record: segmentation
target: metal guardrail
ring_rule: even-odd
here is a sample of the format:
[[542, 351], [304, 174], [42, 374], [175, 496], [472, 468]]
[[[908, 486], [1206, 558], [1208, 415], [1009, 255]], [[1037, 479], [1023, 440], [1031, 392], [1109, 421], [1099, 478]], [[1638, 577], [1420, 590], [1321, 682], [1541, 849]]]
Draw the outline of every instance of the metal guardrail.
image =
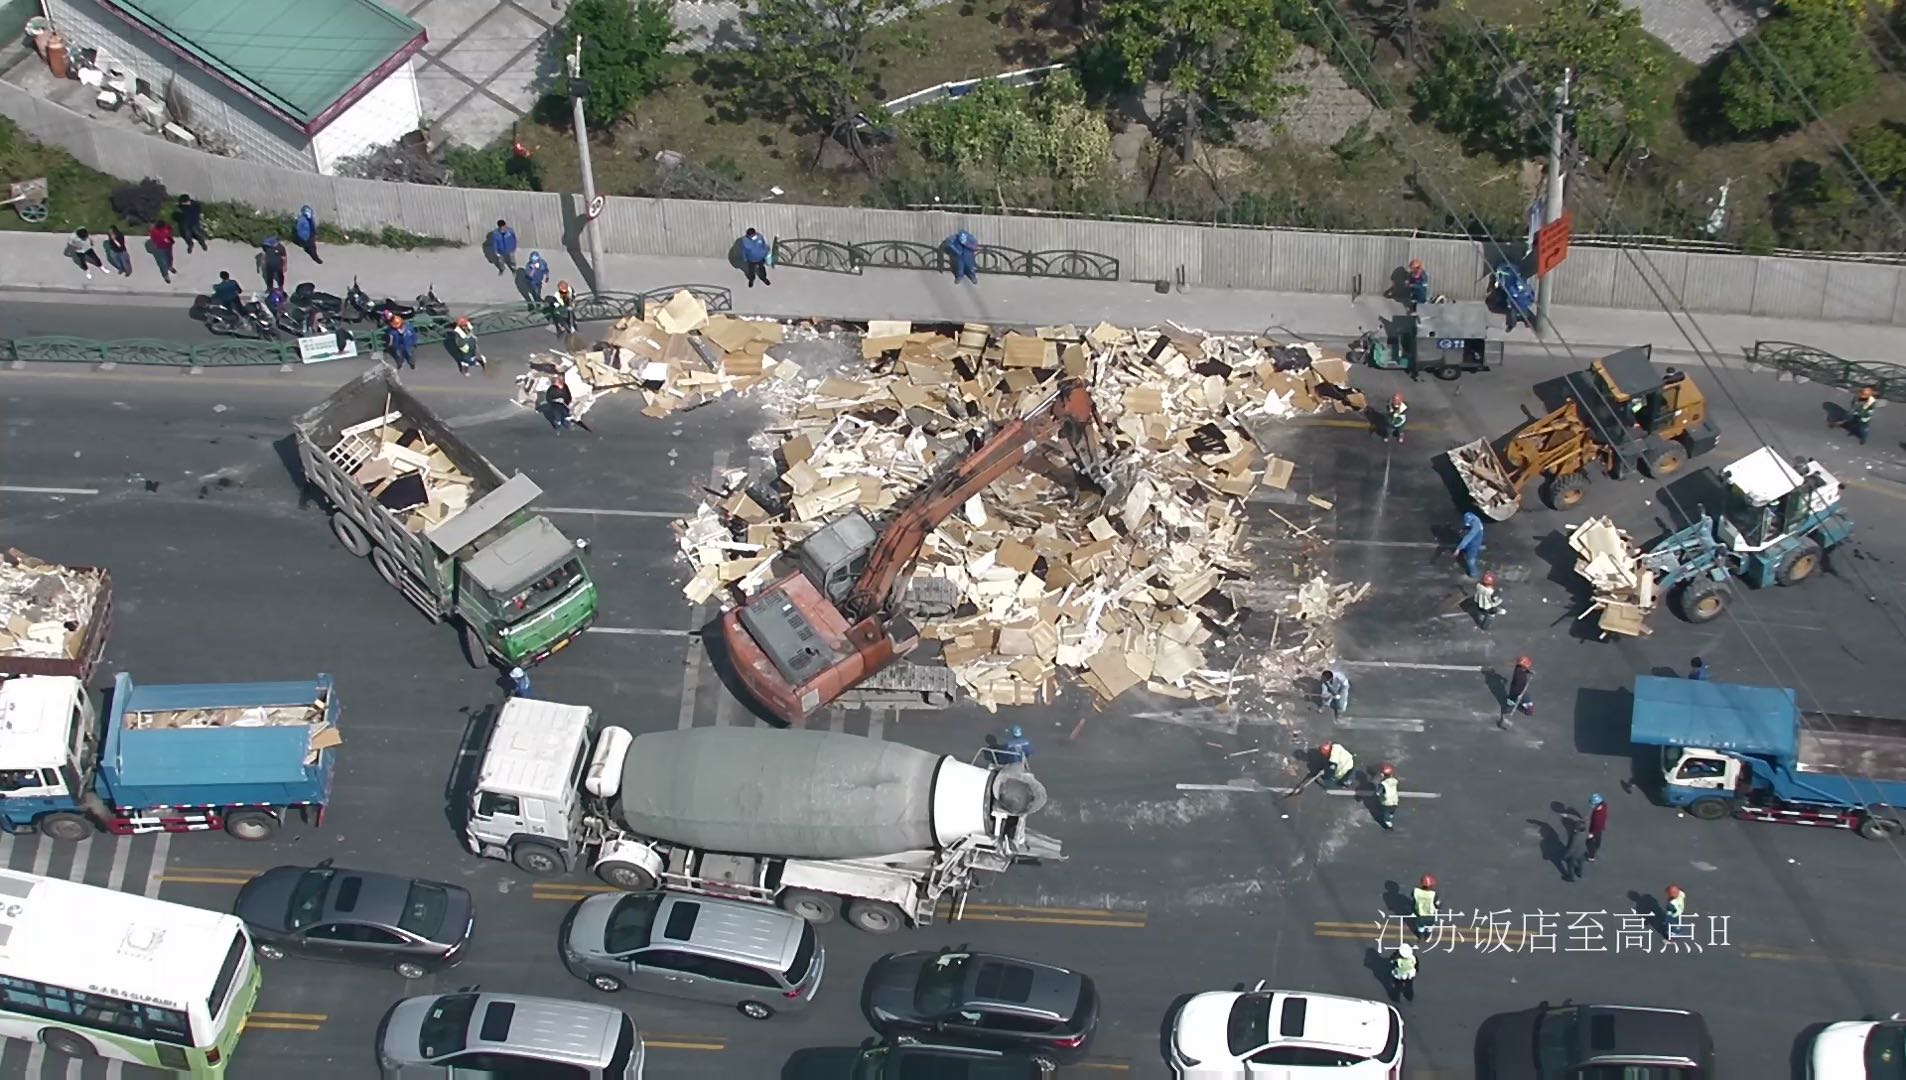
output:
[[[0, 340], [0, 359], [20, 362], [114, 364], [195, 368], [297, 364], [301, 361], [295, 339], [271, 341], [218, 338], [202, 343], [147, 338], [104, 340], [55, 335]], [[732, 311], [732, 290], [721, 286], [680, 283], [636, 293], [607, 292], [584, 295], [575, 302], [578, 322], [606, 321], [644, 314], [649, 304], [665, 303], [683, 289], [695, 295], [710, 312]], [[548, 310], [525, 302], [477, 309], [467, 313], [476, 334], [501, 334], [549, 326]], [[412, 320], [421, 340], [448, 332], [452, 319], [422, 315]]]
[[1875, 387], [1881, 398], [1891, 401], [1906, 401], [1906, 365], [1883, 362], [1850, 360], [1808, 345], [1783, 341], [1763, 340], [1756, 342], [1749, 356], [1751, 362], [1818, 383], [1849, 390], [1867, 386]]
[[[881, 240], [853, 243], [807, 238], [787, 238], [774, 241], [774, 265], [857, 275], [870, 267], [878, 269], [903, 269], [950, 272], [952, 264], [943, 246], [902, 240]], [[980, 246], [975, 259], [979, 270], [986, 273], [1115, 282], [1120, 280], [1120, 265], [1117, 257], [1072, 248], [1034, 251], [991, 245]]]

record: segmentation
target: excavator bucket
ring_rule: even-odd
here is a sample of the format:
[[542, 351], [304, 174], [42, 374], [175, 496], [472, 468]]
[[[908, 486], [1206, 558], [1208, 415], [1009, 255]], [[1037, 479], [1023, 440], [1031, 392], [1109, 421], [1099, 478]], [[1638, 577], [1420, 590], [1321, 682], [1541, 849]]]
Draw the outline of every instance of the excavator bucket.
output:
[[1487, 438], [1479, 438], [1448, 451], [1451, 465], [1461, 480], [1477, 510], [1485, 517], [1497, 521], [1506, 520], [1519, 509], [1520, 492], [1516, 489], [1506, 464], [1491, 446]]

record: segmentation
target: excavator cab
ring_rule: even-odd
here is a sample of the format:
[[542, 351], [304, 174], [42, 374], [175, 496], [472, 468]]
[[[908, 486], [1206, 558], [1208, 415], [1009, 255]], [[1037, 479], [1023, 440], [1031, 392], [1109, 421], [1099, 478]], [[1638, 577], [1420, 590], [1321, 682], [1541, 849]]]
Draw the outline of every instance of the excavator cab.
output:
[[837, 604], [843, 601], [865, 569], [878, 536], [876, 529], [864, 514], [856, 510], [840, 516], [807, 537], [796, 550], [795, 556], [798, 567], [829, 600]]

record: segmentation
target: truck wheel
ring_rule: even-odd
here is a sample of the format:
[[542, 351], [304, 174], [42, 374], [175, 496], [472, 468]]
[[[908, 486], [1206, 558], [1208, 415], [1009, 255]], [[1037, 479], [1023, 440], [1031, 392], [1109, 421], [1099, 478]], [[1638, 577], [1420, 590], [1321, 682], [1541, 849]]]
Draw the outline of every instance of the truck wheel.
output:
[[1781, 561], [1775, 571], [1775, 581], [1782, 586], [1794, 585], [1812, 576], [1819, 568], [1822, 552], [1819, 544], [1809, 537], [1795, 545]]
[[400, 571], [394, 557], [381, 547], [372, 551], [371, 560], [379, 575], [387, 584], [394, 588], [399, 588], [401, 580]]
[[831, 924], [838, 917], [841, 899], [833, 894], [803, 889], [789, 889], [780, 896], [778, 903], [783, 910], [796, 914], [808, 922], [817, 925]]
[[863, 932], [878, 935], [890, 934], [904, 927], [905, 920], [900, 911], [895, 905], [881, 901], [855, 900], [849, 902], [846, 912], [847, 921]]
[[262, 841], [271, 838], [277, 830], [278, 823], [269, 813], [253, 810], [241, 810], [226, 816], [224, 826], [228, 834], [238, 839], [249, 841]]
[[51, 1051], [69, 1058], [86, 1060], [97, 1057], [97, 1051], [93, 1043], [79, 1034], [60, 1028], [45, 1028], [39, 1032], [39, 1041]]
[[1891, 819], [1867, 817], [1859, 825], [1857, 830], [1860, 836], [1869, 840], [1884, 840], [1903, 831], [1901, 823]]
[[371, 543], [361, 529], [341, 512], [333, 512], [330, 523], [334, 535], [346, 551], [357, 557], [363, 557], [371, 551]]
[[1680, 471], [1687, 461], [1687, 453], [1684, 447], [1678, 443], [1669, 443], [1662, 450], [1640, 462], [1642, 470], [1651, 478], [1660, 479], [1674, 475]]
[[1725, 819], [1731, 815], [1732, 807], [1727, 799], [1709, 798], [1694, 802], [1687, 807], [1687, 811], [1691, 816], [1701, 820], [1714, 821]]
[[1585, 474], [1577, 472], [1555, 476], [1548, 481], [1543, 490], [1544, 501], [1554, 510], [1563, 511], [1572, 509], [1583, 501], [1587, 495], [1588, 479]]
[[564, 863], [559, 853], [549, 845], [538, 842], [523, 842], [515, 845], [511, 851], [511, 862], [520, 869], [535, 876], [552, 876], [564, 871]]
[[1684, 585], [1676, 595], [1675, 602], [1682, 617], [1688, 622], [1697, 624], [1713, 621], [1726, 611], [1731, 599], [1731, 595], [1725, 583], [1711, 579], [1703, 578]]
[[69, 813], [54, 813], [41, 818], [36, 825], [42, 834], [53, 840], [63, 842], [78, 842], [92, 836], [95, 830], [91, 821], [82, 815]]
[[489, 664], [490, 658], [484, 646], [480, 633], [468, 623], [460, 623], [460, 633], [462, 645], [466, 655], [466, 660], [473, 669], [481, 669]]
[[657, 885], [657, 878], [646, 868], [631, 863], [611, 862], [596, 867], [596, 875], [605, 882], [629, 891], [644, 892], [655, 889]]

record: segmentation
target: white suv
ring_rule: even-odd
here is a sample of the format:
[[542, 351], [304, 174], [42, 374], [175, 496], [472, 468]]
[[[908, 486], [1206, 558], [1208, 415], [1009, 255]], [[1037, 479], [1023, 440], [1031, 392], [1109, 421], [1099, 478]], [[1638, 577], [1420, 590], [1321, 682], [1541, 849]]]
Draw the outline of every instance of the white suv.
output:
[[1403, 1022], [1396, 1009], [1379, 1002], [1324, 994], [1264, 990], [1261, 982], [1251, 992], [1206, 992], [1190, 998], [1175, 1017], [1170, 1048], [1171, 1062], [1178, 1080], [1256, 1080], [1262, 1078], [1330, 1077], [1339, 1080], [1396, 1080], [1403, 1075]]

